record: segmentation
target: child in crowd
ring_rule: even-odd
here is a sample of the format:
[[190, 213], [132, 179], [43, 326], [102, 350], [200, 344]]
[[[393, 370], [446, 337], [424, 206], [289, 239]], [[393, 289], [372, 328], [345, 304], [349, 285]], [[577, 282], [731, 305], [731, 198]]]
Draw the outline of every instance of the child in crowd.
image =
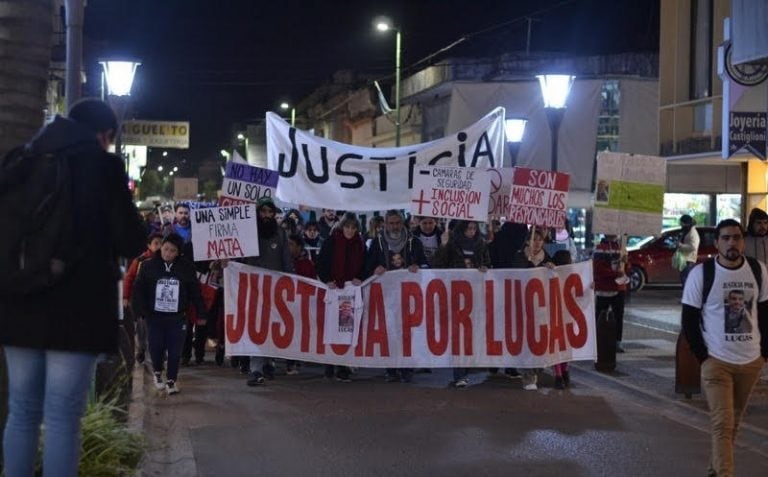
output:
[[[300, 234], [293, 234], [288, 237], [288, 249], [293, 259], [294, 270], [297, 275], [309, 278], [316, 279], [317, 275], [314, 263], [309, 259], [309, 255], [305, 249], [305, 243]], [[292, 360], [286, 360], [286, 375], [293, 375], [299, 374], [299, 370], [300, 362]]]
[[[204, 306], [194, 266], [191, 262], [181, 256], [181, 251], [184, 244], [183, 238], [177, 234], [172, 233], [165, 237], [159, 250], [149, 259], [142, 262], [133, 289], [131, 304], [136, 315], [146, 320], [149, 340], [149, 349], [153, 367], [155, 387], [159, 390], [164, 390], [170, 395], [178, 393], [177, 379], [182, 345], [184, 340], [186, 321], [186, 313], [191, 303], [195, 305], [199, 317], [207, 317], [207, 311]], [[167, 358], [166, 381], [162, 377], [166, 353]]]

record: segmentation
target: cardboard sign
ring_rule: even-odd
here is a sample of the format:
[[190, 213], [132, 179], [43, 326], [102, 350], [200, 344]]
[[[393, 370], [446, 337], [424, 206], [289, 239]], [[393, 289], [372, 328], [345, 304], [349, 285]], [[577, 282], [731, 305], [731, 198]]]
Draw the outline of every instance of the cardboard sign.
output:
[[538, 226], [561, 228], [565, 226], [567, 197], [570, 179], [569, 174], [546, 170], [540, 170], [516, 167], [514, 171], [510, 199], [510, 213], [507, 219], [513, 222]]
[[[267, 356], [337, 365], [384, 368], [391, 367], [512, 367], [537, 368], [574, 360], [594, 360], [596, 353], [596, 342], [591, 261], [553, 268], [493, 269], [484, 273], [477, 270], [423, 270], [416, 274], [403, 270], [390, 271], [365, 282], [359, 288], [362, 294], [362, 313], [358, 327], [355, 317], [349, 342], [349, 305], [342, 311], [338, 301], [330, 300], [328, 286], [316, 280], [231, 262], [226, 266], [224, 291], [226, 351], [228, 355]], [[329, 327], [343, 331], [344, 341], [326, 333]]]
[[481, 221], [485, 221], [487, 217], [490, 192], [490, 173], [485, 169], [457, 167], [427, 166], [420, 166], [415, 168], [410, 210], [413, 215], [440, 218]]
[[235, 206], [198, 209], [192, 210], [192, 239], [195, 261], [201, 261], [259, 256], [256, 204], [245, 204]]
[[198, 178], [182, 178], [178, 177], [174, 179], [174, 200], [179, 201], [196, 200], [198, 192]]
[[652, 235], [661, 232], [664, 195], [666, 184], [666, 159], [662, 157], [635, 155], [624, 153], [600, 152], [597, 158], [596, 186], [593, 219], [593, 232], [609, 234]]
[[[279, 176], [278, 172], [233, 161], [231, 161], [226, 164], [225, 175], [222, 186], [222, 198], [233, 199], [241, 202], [256, 202], [260, 199], [266, 197], [274, 197], [278, 182]], [[220, 202], [224, 205], [224, 199]]]

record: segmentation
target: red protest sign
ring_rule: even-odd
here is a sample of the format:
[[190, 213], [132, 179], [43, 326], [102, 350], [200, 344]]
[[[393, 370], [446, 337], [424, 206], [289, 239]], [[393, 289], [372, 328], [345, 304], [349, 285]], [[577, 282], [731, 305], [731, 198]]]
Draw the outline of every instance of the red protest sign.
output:
[[570, 175], [565, 173], [516, 167], [513, 175], [510, 205], [510, 221], [544, 227], [564, 227], [567, 204], [567, 195], [569, 187]]

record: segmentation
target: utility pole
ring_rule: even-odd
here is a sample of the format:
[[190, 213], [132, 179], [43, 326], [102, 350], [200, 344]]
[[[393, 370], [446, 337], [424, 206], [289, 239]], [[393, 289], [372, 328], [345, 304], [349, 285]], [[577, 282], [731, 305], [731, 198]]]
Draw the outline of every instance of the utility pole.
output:
[[66, 69], [65, 92], [67, 107], [67, 112], [76, 101], [80, 99], [81, 95], [82, 46], [82, 35], [84, 19], [84, 0], [65, 0], [66, 22]]

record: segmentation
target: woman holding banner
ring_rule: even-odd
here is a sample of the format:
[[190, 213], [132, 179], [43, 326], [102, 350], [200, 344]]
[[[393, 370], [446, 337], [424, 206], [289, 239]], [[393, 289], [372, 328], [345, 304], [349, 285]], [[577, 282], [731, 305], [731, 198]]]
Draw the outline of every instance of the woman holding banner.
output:
[[[471, 221], [458, 221], [447, 243], [440, 247], [434, 257], [433, 268], [475, 268], [484, 273], [492, 265], [488, 248], [483, 238], [480, 234], [477, 222]], [[453, 368], [453, 386], [459, 388], [466, 387], [469, 383], [469, 368]]]
[[[360, 285], [365, 274], [365, 245], [360, 234], [360, 223], [354, 214], [348, 213], [340, 220], [339, 227], [335, 227], [328, 239], [323, 242], [317, 259], [317, 273], [319, 278], [331, 288], [343, 288], [348, 281], [356, 286]], [[333, 379], [335, 367], [335, 379], [341, 382], [351, 382], [350, 369], [345, 366], [326, 365], [325, 376]]]

